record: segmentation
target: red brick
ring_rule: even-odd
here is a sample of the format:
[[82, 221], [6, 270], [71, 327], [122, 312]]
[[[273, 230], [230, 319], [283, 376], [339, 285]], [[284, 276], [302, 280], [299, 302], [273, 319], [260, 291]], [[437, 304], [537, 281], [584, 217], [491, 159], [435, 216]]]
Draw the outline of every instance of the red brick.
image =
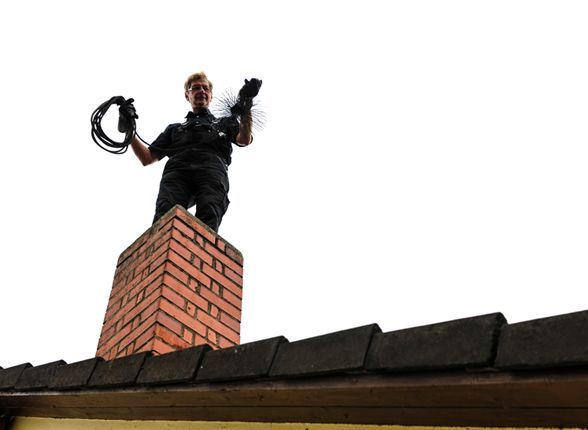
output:
[[157, 338], [156, 337], [153, 341], [152, 349], [151, 351], [156, 355], [161, 355], [175, 351], [176, 350], [172, 347], [168, 345], [161, 340]]
[[114, 334], [115, 333], [114, 326], [107, 329], [108, 330], [103, 329], [99, 338], [99, 348], [106, 343], [107, 340], [111, 338]]
[[160, 305], [161, 301], [161, 297], [157, 296], [155, 300], [148, 306], [145, 307], [140, 314], [140, 318], [142, 322], [148, 319], [153, 315], [156, 315]]
[[139, 346], [135, 345], [134, 352], [132, 353], [147, 352], [153, 352], [153, 344], [155, 339], [151, 339], [146, 343], [142, 345]]
[[180, 214], [180, 216], [178, 216], [179, 220], [183, 222], [190, 228], [194, 230], [195, 230], [197, 225], [201, 224], [201, 221], [193, 215], [191, 214], [187, 211], [183, 212], [185, 213]]
[[183, 339], [191, 345], [194, 345], [194, 338], [195, 340], [194, 334], [192, 331], [186, 328], [184, 328]]
[[131, 275], [135, 276], [131, 267], [130, 271], [120, 271], [116, 273], [114, 279], [113, 278], [112, 290], [110, 291], [115, 291], [122, 287], [123, 287], [127, 284], [129, 280], [128, 277]]
[[[160, 246], [168, 240], [173, 229], [173, 223], [170, 221], [161, 228], [151, 236], [150, 240], [145, 245], [144, 253], [147, 255], [155, 249]], [[149, 251], [150, 247], [153, 250]]]
[[235, 318], [240, 320], [241, 316], [241, 309], [234, 306], [222, 298], [216, 295], [211, 291], [207, 289], [202, 288], [200, 294], [203, 298], [212, 303], [221, 309]]
[[227, 314], [223, 312], [221, 312], [220, 317], [220, 321], [224, 324], [228, 326], [233, 329], [236, 333], [240, 333], [240, 322], [235, 319], [231, 317]]
[[241, 298], [240, 298], [227, 289], [223, 289], [222, 294], [222, 298], [223, 298], [228, 302], [232, 304], [239, 309], [243, 308], [242, 307], [242, 302]]
[[156, 230], [152, 235], [153, 237], [157, 237], [168, 232], [173, 229], [173, 224], [174, 220], [173, 218], [169, 218], [166, 220], [161, 224], [157, 224], [156, 228], [154, 229]]
[[[119, 314], [126, 315], [135, 307], [142, 306], [142, 302], [146, 301], [151, 301], [153, 292], [154, 292], [161, 288], [163, 281], [163, 276], [158, 275], [153, 281], [146, 285], [141, 284], [134, 288], [129, 294], [132, 298], [132, 299], [127, 306], [122, 308], [119, 312]], [[142, 294], [142, 298], [143, 299], [139, 300], [139, 295]]]
[[120, 340], [127, 336], [131, 331], [130, 325], [122, 327], [122, 330], [116, 333], [109, 339], [104, 342], [100, 345], [97, 352], [106, 351], [118, 344], [119, 344]]
[[118, 266], [125, 260], [130, 256], [135, 253], [135, 251], [139, 249], [148, 239], [150, 235], [150, 231], [147, 231], [140, 236], [128, 247], [121, 253], [118, 260], [117, 265]]
[[205, 246], [205, 250], [215, 257], [217, 259], [226, 266], [227, 266], [240, 275], [242, 275], [243, 271], [242, 266], [241, 266], [221, 252], [212, 245], [206, 242]]
[[169, 253], [170, 253], [169, 249], [166, 249], [163, 253], [154, 260], [152, 262], [149, 266], [148, 270], [148, 274], [153, 272], [160, 266], [165, 264], [169, 257]]
[[[103, 326], [103, 331], [108, 331], [110, 327], [116, 327], [116, 323], [117, 324], [124, 322], [123, 326], [126, 326], [126, 323], [133, 319], [151, 303], [153, 303], [148, 300], [142, 302], [141, 306], [135, 307], [130, 302], [128, 309], [125, 313], [121, 313], [119, 318], [113, 319], [110, 323]], [[158, 299], [159, 294], [156, 292], [149, 298], [155, 301]], [[103, 339], [108, 342], [109, 342], [109, 339]], [[115, 328], [115, 332], [116, 331], [120, 330]], [[124, 307], [123, 310], [128, 308]]]
[[187, 341], [179, 337], [170, 331], [159, 325], [155, 326], [155, 335], [163, 340], [167, 344], [173, 347], [175, 350], [187, 348], [191, 346]]
[[149, 288], [143, 291], [148, 295], [141, 302], [137, 303], [133, 300], [129, 302], [118, 311], [109, 322], [105, 323], [104, 328], [108, 329], [111, 325], [117, 321], [122, 320], [126, 323], [132, 319], [140, 312], [155, 300], [156, 297], [160, 295], [160, 291], [158, 291], [161, 286], [163, 277], [161, 280], [158, 279], [146, 288]]
[[209, 315], [204, 312], [197, 312], [197, 319], [202, 322], [205, 326], [230, 339], [238, 338], [239, 335], [227, 326], [214, 319]]
[[134, 267], [135, 274], [143, 273], [146, 268], [149, 268], [149, 272], [160, 265], [165, 259], [166, 252], [167, 252], [169, 247], [166, 243], [156, 250], [153, 255], [147, 256]]
[[223, 252], [225, 251], [226, 245], [224, 241], [222, 239], [218, 238], [217, 237], [216, 246], [221, 252]]
[[111, 338], [115, 333], [115, 322], [111, 322], [109, 326], [107, 328], [103, 325], [100, 336], [99, 341], [99, 345], [105, 342]]
[[214, 267], [219, 273], [223, 273], [223, 265], [219, 261], [215, 261]]
[[188, 315], [195, 317], [196, 311], [196, 306], [193, 304], [189, 302], [188, 303], [186, 307], [186, 311]]
[[208, 330], [207, 336], [208, 340], [214, 344], [218, 344], [217, 335], [217, 333], [212, 330]]
[[109, 299], [109, 305], [115, 301], [120, 299], [125, 292], [129, 290], [132, 286], [137, 284], [141, 280], [139, 275], [130, 280], [129, 282], [121, 283], [120, 286], [113, 286]]
[[230, 269], [225, 267], [224, 274], [226, 276], [237, 283], [240, 286], [244, 285], [243, 284], [243, 278], [239, 275]]
[[219, 308], [216, 306], [211, 304], [210, 307], [209, 313], [212, 317], [217, 318], [217, 317], [219, 313]]
[[212, 290], [215, 294], [220, 295], [220, 291], [221, 289], [217, 282], [212, 282]]
[[97, 351], [96, 356], [99, 357], [100, 357], [105, 360], [112, 360], [114, 357], [114, 351], [110, 350], [109, 351], [105, 351], [101, 352]]
[[[185, 272], [190, 276], [197, 280], [204, 285], [209, 287], [211, 282], [210, 278], [204, 274], [198, 269], [194, 267], [183, 259], [177, 254], [173, 251], [170, 251], [169, 255], [170, 261], [174, 263], [178, 267]], [[202, 265], [205, 267], [207, 265]]]
[[226, 277], [215, 270], [209, 266], [203, 264], [203, 272], [207, 275], [219, 282], [224, 288], [228, 288], [232, 292], [238, 296], [242, 298], [242, 288]]
[[219, 336], [219, 344], [220, 348], [226, 348], [234, 346], [239, 344], [239, 339], [238, 339], [234, 342], [225, 338], [221, 336]]
[[165, 271], [172, 275], [182, 283], [187, 285], [189, 277], [188, 274], [182, 271], [176, 266], [170, 262], [167, 262], [169, 263], [165, 265]]
[[113, 318], [113, 316], [117, 314], [122, 305], [120, 300], [116, 300], [113, 304], [108, 307], [105, 316], [104, 322], [106, 322]]
[[199, 235], [203, 237], [211, 243], [214, 244], [216, 241], [216, 237], [214, 234], [207, 230], [207, 228], [197, 222], [194, 222], [193, 228], [194, 227], [197, 233], [197, 235]]
[[164, 283], [170, 287], [173, 290], [191, 303], [205, 310], [209, 309], [208, 308], [208, 302], [202, 297], [187, 287], [176, 281], [175, 281], [173, 277], [169, 276], [164, 278]]
[[193, 265], [197, 265], [193, 263], [193, 254], [186, 248], [176, 241], [171, 239], [170, 244], [170, 248], [186, 260], [187, 262], [192, 264]]
[[146, 319], [138, 326], [136, 330], [130, 332], [127, 336], [116, 342], [121, 350], [124, 349], [132, 343], [134, 342], [136, 346], [139, 344], [136, 340], [145, 336], [149, 336], [146, 334], [152, 332], [152, 328], [156, 323], [156, 314], [152, 314], [151, 316]]
[[157, 313], [156, 319], [158, 323], [167, 328], [178, 335], [181, 335], [184, 328], [182, 324], [175, 319], [169, 316], [160, 309]]
[[195, 235], [195, 230], [190, 227], [180, 220], [175, 219], [173, 222], [173, 228], [179, 231], [190, 239], [194, 239]]
[[135, 351], [141, 348], [145, 343], [149, 343], [151, 341], [155, 338], [155, 332], [157, 324], [154, 320], [151, 325], [143, 330], [143, 331], [139, 336], [134, 339], [134, 349]]
[[224, 252], [230, 258], [236, 262], [241, 266], [243, 266], [243, 257], [241, 253], [229, 246], [227, 246]]
[[193, 291], [197, 293], [199, 292], [201, 288], [205, 288], [196, 280], [192, 278], [190, 278], [188, 285], [189, 288]]
[[202, 236], [196, 236], [196, 241], [203, 249], [204, 247], [205, 242]]
[[206, 328], [205, 325], [193, 318], [186, 314], [186, 313], [165, 300], [162, 300], [161, 305], [161, 309], [173, 318], [177, 320], [194, 331], [204, 336], [206, 332]]
[[185, 310], [186, 301], [185, 299], [174, 291], [169, 288], [164, 287], [162, 290], [162, 296], [166, 298], [171, 302], [173, 303], [181, 309]]
[[175, 230], [172, 235], [173, 238], [192, 253], [204, 261], [211, 265], [213, 260], [212, 256], [206, 252], [203, 248], [193, 241], [187, 238]]
[[133, 285], [129, 285], [127, 288], [116, 293], [116, 296], [112, 295], [110, 300], [114, 300], [122, 298], [124, 294], [129, 294], [132, 296], [138, 293], [142, 289], [147, 287], [159, 277], [163, 272], [163, 267], [152, 273], [146, 278], [142, 280], [138, 277], [135, 278]]
[[140, 256], [139, 259], [140, 260], [148, 262], [149, 261], [153, 262], [155, 260], [169, 249], [169, 244], [171, 240], [171, 236], [172, 232], [170, 231], [160, 237], [156, 238], [155, 242], [151, 244], [144, 256]]
[[208, 344], [214, 348], [215, 349], [216, 349], [214, 345], [210, 345], [206, 338], [197, 334], [195, 334], [194, 340], [194, 344], [197, 345], [201, 345]]
[[186, 288], [186, 285], [184, 284], [169, 273], [165, 273], [162, 280], [162, 284], [167, 286], [171, 288], [172, 290], [177, 291], [177, 287], [181, 288], [182, 287]]
[[181, 211], [178, 207], [174, 207], [160, 218], [152, 227], [151, 230], [156, 231], [163, 226], [167, 225], [170, 221], [173, 222], [177, 216], [182, 216]]
[[127, 347], [120, 349], [117, 350], [115, 357], [116, 358], [120, 356], [121, 356], [131, 355], [133, 350], [131, 346], [127, 346]]

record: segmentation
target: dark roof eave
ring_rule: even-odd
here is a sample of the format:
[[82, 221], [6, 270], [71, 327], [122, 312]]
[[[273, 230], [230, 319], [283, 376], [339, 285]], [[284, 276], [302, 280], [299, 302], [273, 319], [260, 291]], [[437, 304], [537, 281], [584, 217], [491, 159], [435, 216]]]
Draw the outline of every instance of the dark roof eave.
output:
[[0, 393], [0, 406], [14, 415], [63, 418], [146, 420], [174, 420], [375, 424], [476, 426], [587, 426], [588, 420], [588, 369], [556, 369], [512, 372], [469, 372], [465, 371], [387, 374], [334, 375], [300, 379], [171, 385], [142, 387], [65, 391], [13, 392]]

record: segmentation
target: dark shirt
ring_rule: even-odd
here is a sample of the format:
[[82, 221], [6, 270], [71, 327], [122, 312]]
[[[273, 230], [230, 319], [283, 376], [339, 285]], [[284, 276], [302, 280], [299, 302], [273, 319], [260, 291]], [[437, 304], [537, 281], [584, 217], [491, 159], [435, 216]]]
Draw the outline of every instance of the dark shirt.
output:
[[225, 171], [231, 162], [232, 145], [239, 131], [239, 123], [235, 117], [225, 117], [217, 119], [208, 109], [202, 108], [197, 113], [189, 112], [184, 123], [177, 123], [169, 125], [158, 137], [149, 148], [158, 158], [169, 157], [164, 173], [174, 169], [201, 166], [208, 168], [218, 168]]

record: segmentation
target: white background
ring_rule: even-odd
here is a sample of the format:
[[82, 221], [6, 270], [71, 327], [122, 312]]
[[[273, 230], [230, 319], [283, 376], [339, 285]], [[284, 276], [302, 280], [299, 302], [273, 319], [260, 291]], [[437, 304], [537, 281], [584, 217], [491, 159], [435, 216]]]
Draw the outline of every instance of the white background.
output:
[[300, 1], [292, 2], [230, 1], [22, 1], [0, 5], [0, 129], [1, 161], [0, 262], [1, 266], [0, 365], [6, 367], [28, 361], [35, 365], [59, 359], [73, 362], [94, 356], [118, 255], [150, 225], [163, 163], [143, 168], [131, 153], [116, 157], [101, 150], [90, 140], [90, 114], [101, 103], [116, 94], [136, 98], [139, 133], [150, 142], [170, 123], [181, 121], [189, 107], [183, 97], [183, 80], [192, 72], [204, 70], [215, 84], [215, 94], [239, 89], [245, 77], [264, 79], [259, 99], [267, 115], [267, 124], [249, 148], [236, 148], [231, 173], [231, 205], [219, 233], [243, 252], [246, 263], [242, 329], [243, 343], [283, 334], [291, 341], [375, 322], [385, 331], [501, 311], [511, 323], [585, 309], [588, 278], [588, 146], [588, 3], [580, 1]]

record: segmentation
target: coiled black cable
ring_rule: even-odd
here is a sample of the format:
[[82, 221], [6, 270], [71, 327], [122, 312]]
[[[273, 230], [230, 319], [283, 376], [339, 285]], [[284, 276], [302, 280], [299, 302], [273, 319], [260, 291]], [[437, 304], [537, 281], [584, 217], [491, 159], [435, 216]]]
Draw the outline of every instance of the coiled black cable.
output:
[[[114, 96], [100, 105], [92, 114], [91, 119], [91, 134], [94, 141], [99, 147], [108, 152], [115, 154], [122, 154], [126, 152], [134, 134], [142, 141], [147, 144], [136, 132], [136, 123], [135, 119], [138, 117], [132, 104], [134, 100], [130, 97], [127, 101], [123, 96]], [[124, 140], [121, 142], [111, 139], [104, 131], [101, 124], [102, 119], [108, 110], [114, 104], [119, 105], [119, 116], [118, 131], [125, 134]]]

